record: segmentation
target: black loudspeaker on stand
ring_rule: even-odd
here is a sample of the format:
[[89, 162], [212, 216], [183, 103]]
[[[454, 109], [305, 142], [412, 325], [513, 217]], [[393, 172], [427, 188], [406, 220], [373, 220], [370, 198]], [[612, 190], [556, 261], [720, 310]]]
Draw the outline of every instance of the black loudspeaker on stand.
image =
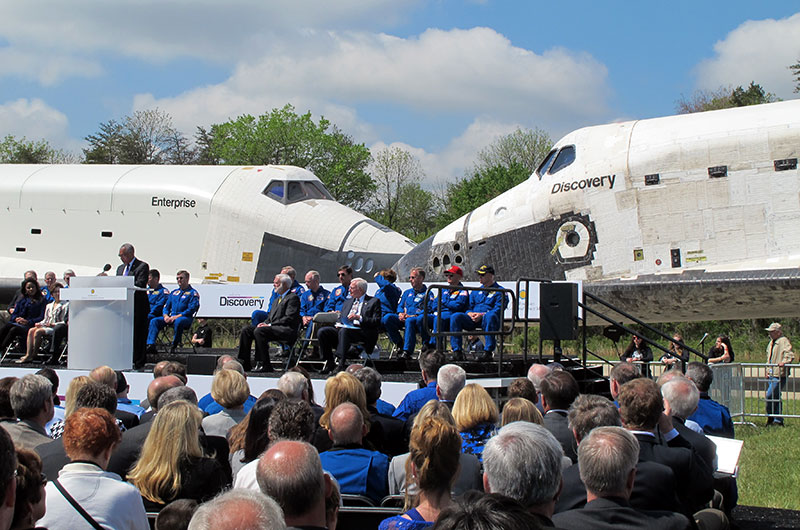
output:
[[577, 328], [578, 306], [578, 285], [574, 283], [541, 283], [540, 288], [540, 335], [543, 340], [574, 340], [578, 338]]

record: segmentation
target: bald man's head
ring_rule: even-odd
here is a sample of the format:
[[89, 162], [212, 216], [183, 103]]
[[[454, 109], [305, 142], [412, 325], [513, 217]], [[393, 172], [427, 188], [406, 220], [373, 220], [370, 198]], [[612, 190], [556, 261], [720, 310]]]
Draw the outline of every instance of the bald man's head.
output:
[[[306, 524], [314, 524], [325, 527], [324, 514], [325, 498], [330, 485], [326, 481], [317, 450], [308, 443], [300, 441], [280, 441], [272, 445], [260, 458], [257, 467], [257, 481], [262, 492], [276, 500], [283, 510], [288, 527], [293, 526], [302, 518]], [[312, 523], [307, 520], [309, 516], [322, 519]]]
[[148, 386], [147, 393], [147, 397], [151, 407], [154, 410], [158, 410], [158, 400], [163, 393], [167, 390], [174, 387], [183, 386], [184, 383], [175, 375], [167, 375], [154, 379]]

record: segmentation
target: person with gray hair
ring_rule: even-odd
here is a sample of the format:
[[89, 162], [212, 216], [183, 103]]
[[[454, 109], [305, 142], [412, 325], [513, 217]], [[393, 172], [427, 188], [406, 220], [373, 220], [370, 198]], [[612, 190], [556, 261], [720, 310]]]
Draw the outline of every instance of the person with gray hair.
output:
[[561, 445], [549, 431], [540, 425], [527, 422], [514, 422], [505, 426], [487, 442], [483, 452], [484, 473], [483, 478], [484, 490], [488, 493], [500, 493], [518, 501], [540, 520], [543, 527], [551, 526], [556, 500], [561, 490], [562, 483], [561, 464], [564, 454]]
[[10, 389], [10, 401], [16, 417], [20, 420], [16, 423], [2, 422], [2, 427], [6, 429], [15, 445], [30, 449], [34, 449], [39, 445], [50, 442], [51, 438], [47, 434], [45, 427], [53, 417], [54, 411], [52, 384], [47, 378], [39, 375], [27, 374], [13, 383]]
[[286, 372], [278, 379], [277, 388], [286, 395], [287, 399], [294, 400], [300, 400], [307, 401], [308, 397], [308, 385], [307, 380], [304, 375], [298, 372]]
[[187, 386], [178, 386], [176, 387], [170, 388], [163, 393], [159, 398], [158, 403], [160, 409], [171, 403], [177, 401], [186, 401], [196, 406], [198, 403], [197, 395], [193, 389]]
[[300, 314], [300, 299], [298, 295], [290, 290], [292, 282], [290, 277], [285, 274], [279, 274], [274, 277], [273, 284], [277, 297], [272, 303], [266, 320], [245, 326], [240, 333], [238, 357], [245, 371], [249, 371], [251, 366], [251, 346], [255, 340], [255, 356], [256, 364], [252, 370], [256, 372], [273, 372], [269, 356], [269, 342], [274, 341], [292, 343], [296, 340], [301, 321]]
[[572, 510], [557, 514], [552, 518], [555, 525], [566, 528], [617, 529], [621, 528], [638, 529], [668, 529], [683, 530], [691, 527], [689, 521], [684, 515], [672, 512], [635, 510], [628, 502], [634, 485], [636, 466], [639, 455], [639, 445], [635, 437], [622, 427], [597, 427], [583, 439], [578, 449], [578, 464], [580, 468], [580, 476], [586, 487], [587, 503], [583, 508]]
[[713, 381], [713, 370], [708, 366], [699, 362], [691, 362], [687, 364], [686, 377], [695, 383], [700, 393], [697, 410], [688, 418], [700, 425], [705, 434], [730, 438], [734, 438], [734, 425], [728, 408], [712, 399], [709, 394], [710, 387]]
[[622, 426], [619, 411], [613, 403], [605, 397], [593, 394], [580, 394], [570, 407], [568, 413], [568, 422], [569, 428], [573, 431], [575, 439], [579, 443], [594, 428], [600, 426]]
[[188, 530], [213, 530], [221, 528], [232, 528], [252, 530], [285, 530], [286, 526], [281, 509], [274, 500], [260, 492], [242, 489], [234, 489], [223, 493], [201, 505], [195, 512], [188, 526]]
[[364, 352], [368, 355], [372, 354], [379, 335], [382, 314], [381, 303], [378, 298], [367, 295], [367, 281], [361, 278], [355, 278], [350, 282], [349, 287], [350, 298], [344, 301], [339, 314], [338, 327], [324, 327], [319, 330], [318, 335], [320, 351], [326, 362], [322, 372], [332, 371], [334, 363], [333, 350], [335, 349], [338, 360], [337, 371], [344, 371], [346, 367], [346, 357], [352, 344], [359, 342], [363, 344]]
[[367, 430], [361, 410], [353, 403], [345, 402], [335, 408], [329, 419], [330, 426], [329, 433], [334, 445], [330, 450], [322, 452], [320, 456], [323, 468], [337, 480], [343, 494], [365, 495], [377, 503], [388, 494], [388, 474], [389, 460], [387, 456], [379, 452], [369, 450], [363, 447], [362, 442]]
[[325, 499], [330, 496], [332, 485], [330, 477], [324, 473], [319, 455], [314, 447], [308, 443], [299, 441], [279, 441], [270, 447], [258, 460], [257, 481], [261, 491], [275, 500], [283, 511], [285, 524], [291, 527], [314, 528], [322, 528], [326, 527], [325, 508]]
[[446, 364], [439, 369], [436, 380], [436, 393], [439, 401], [452, 404], [455, 400], [458, 394], [464, 387], [466, 383], [466, 371], [461, 367], [454, 364]]

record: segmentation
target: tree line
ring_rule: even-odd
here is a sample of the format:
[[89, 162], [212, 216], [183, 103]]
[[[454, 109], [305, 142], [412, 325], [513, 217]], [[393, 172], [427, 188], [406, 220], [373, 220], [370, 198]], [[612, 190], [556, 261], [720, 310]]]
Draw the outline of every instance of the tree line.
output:
[[[207, 127], [197, 127], [192, 141], [174, 127], [171, 116], [160, 109], [141, 110], [123, 118], [99, 124], [98, 131], [85, 137], [87, 146], [79, 156], [51, 147], [47, 141], [6, 136], [0, 143], [0, 163], [31, 163], [256, 165], [280, 164], [304, 167], [317, 175], [336, 200], [419, 242], [465, 214], [527, 179], [551, 149], [554, 140], [542, 129], [519, 129], [494, 141], [477, 153], [473, 166], [465, 171], [464, 177], [435, 190], [426, 189], [422, 184], [426, 176], [419, 160], [410, 151], [396, 147], [386, 147], [374, 153], [323, 117], [315, 121], [309, 112], [299, 114], [288, 104], [258, 116], [246, 115]], [[709, 92], [698, 92], [689, 98], [682, 97], [676, 104], [679, 114], [771, 102], [779, 99], [752, 81], [748, 87], [725, 87]], [[800, 89], [800, 66], [791, 65]]]

